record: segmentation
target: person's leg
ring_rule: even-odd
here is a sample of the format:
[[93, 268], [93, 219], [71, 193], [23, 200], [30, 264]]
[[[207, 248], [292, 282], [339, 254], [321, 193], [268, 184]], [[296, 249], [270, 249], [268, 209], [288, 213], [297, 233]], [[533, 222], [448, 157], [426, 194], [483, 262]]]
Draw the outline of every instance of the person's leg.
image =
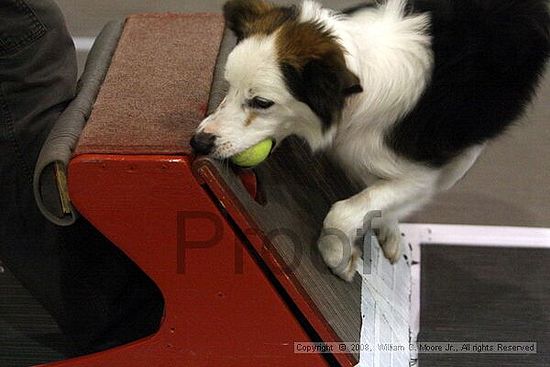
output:
[[83, 220], [68, 228], [57, 227], [46, 220], [36, 206], [32, 189], [32, 172], [43, 142], [60, 113], [74, 96], [77, 76], [75, 50], [60, 11], [52, 0], [1, 0], [0, 6], [0, 130], [0, 258], [37, 299], [50, 311], [61, 327], [76, 343], [81, 352], [95, 351], [140, 337], [155, 331], [162, 312], [162, 304], [159, 293], [150, 280], [142, 273], [108, 241]]

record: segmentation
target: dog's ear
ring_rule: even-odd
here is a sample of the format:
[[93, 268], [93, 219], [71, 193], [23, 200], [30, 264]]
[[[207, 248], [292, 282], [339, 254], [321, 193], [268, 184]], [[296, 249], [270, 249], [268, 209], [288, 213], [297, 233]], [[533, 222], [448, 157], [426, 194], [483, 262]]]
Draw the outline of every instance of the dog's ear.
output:
[[250, 32], [252, 23], [259, 18], [271, 11], [275, 7], [270, 3], [263, 0], [228, 0], [223, 7], [223, 13], [227, 27], [234, 32], [238, 40], [241, 40], [247, 36]]
[[299, 100], [307, 104], [317, 116], [321, 119], [324, 128], [328, 128], [335, 120], [341, 112], [344, 106], [346, 97], [363, 91], [359, 78], [346, 67], [344, 63], [335, 64], [325, 60], [319, 59], [315, 59], [308, 62], [301, 71], [288, 64], [283, 64], [282, 70], [286, 81], [293, 95]]

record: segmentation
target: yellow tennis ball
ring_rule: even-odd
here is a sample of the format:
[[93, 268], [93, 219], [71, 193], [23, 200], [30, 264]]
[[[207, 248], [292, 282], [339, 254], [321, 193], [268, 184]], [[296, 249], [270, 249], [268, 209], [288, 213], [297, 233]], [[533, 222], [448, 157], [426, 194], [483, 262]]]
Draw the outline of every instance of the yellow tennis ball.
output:
[[270, 139], [266, 139], [253, 146], [231, 157], [231, 161], [235, 164], [242, 167], [252, 167], [257, 165], [264, 161], [268, 156], [271, 151], [274, 142]]

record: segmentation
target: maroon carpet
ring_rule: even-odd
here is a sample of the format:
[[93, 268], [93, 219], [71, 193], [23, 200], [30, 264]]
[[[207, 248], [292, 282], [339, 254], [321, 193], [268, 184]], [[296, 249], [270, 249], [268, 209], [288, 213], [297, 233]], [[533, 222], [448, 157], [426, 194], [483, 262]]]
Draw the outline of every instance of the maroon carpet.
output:
[[81, 136], [75, 153], [166, 154], [190, 153], [189, 141], [191, 134], [206, 112], [213, 72], [223, 31], [223, 17], [218, 14], [142, 14], [129, 17], [114, 56], [105, 81], [100, 91], [89, 120]]

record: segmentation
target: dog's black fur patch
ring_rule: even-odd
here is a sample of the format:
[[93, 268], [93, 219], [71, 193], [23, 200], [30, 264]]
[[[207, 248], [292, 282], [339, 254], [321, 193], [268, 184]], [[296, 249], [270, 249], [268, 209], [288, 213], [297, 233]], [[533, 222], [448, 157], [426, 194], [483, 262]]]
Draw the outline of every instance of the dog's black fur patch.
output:
[[299, 71], [291, 65], [284, 63], [280, 66], [286, 83], [293, 96], [298, 100], [308, 105], [315, 114], [319, 117], [323, 124], [323, 128], [326, 130], [338, 119], [339, 115], [343, 109], [346, 97], [352, 94], [359, 93], [363, 91], [358, 78], [353, 74], [347, 70], [340, 70], [335, 65], [331, 65], [322, 60], [312, 60], [305, 65], [302, 71]]
[[549, 18], [546, 0], [411, 0], [408, 7], [411, 12], [429, 12], [431, 19], [431, 33], [433, 40], [434, 68], [430, 84], [414, 109], [391, 129], [386, 138], [387, 144], [400, 155], [414, 161], [421, 162], [437, 167], [443, 165], [469, 147], [483, 142], [500, 134], [516, 119], [521, 115], [532, 96], [542, 73], [549, 54]]

